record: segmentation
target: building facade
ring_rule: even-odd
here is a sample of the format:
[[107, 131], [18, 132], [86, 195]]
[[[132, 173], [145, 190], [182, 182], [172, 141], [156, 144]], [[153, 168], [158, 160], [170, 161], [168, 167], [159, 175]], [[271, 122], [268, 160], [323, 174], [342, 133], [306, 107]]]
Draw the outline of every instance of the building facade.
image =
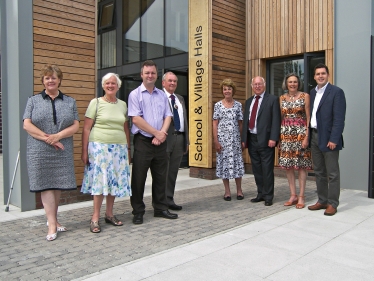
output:
[[[103, 94], [100, 83], [102, 76], [109, 72], [119, 73], [123, 83], [117, 97], [126, 101], [130, 92], [140, 84], [140, 66], [145, 59], [152, 59], [158, 64], [158, 77], [157, 86], [161, 88], [161, 75], [167, 71], [173, 71], [178, 77], [178, 92], [188, 102], [190, 138], [190, 153], [183, 160], [182, 166], [190, 166], [190, 177], [215, 178], [215, 151], [212, 144], [212, 111], [214, 104], [222, 98], [218, 84], [225, 78], [232, 78], [238, 86], [235, 99], [243, 103], [251, 96], [250, 78], [260, 75], [266, 78], [268, 92], [278, 96], [282, 95], [281, 82], [288, 72], [298, 72], [304, 83], [304, 91], [308, 92], [314, 87], [313, 68], [318, 62], [324, 62], [330, 69], [330, 82], [342, 88], [346, 94], [347, 103], [346, 126], [343, 134], [345, 147], [340, 155], [342, 188], [348, 188], [368, 190], [368, 196], [373, 197], [373, 169], [374, 104], [372, 84], [372, 47], [374, 1], [324, 0], [96, 0], [31, 0], [5, 0], [0, 2], [1, 16], [3, 155], [4, 163], [4, 195], [6, 199], [18, 149], [21, 151], [21, 161], [11, 202], [25, 210], [41, 207], [38, 198], [28, 192], [28, 182], [25, 163], [26, 135], [22, 128], [22, 116], [28, 95], [40, 92], [39, 70], [44, 63], [58, 63], [64, 72], [64, 79], [61, 90], [77, 100], [80, 118], [84, 120], [84, 112], [90, 100]], [[64, 196], [65, 203], [90, 199], [79, 194], [83, 171], [80, 159], [80, 132], [75, 135], [75, 162], [77, 181], [77, 192]], [[250, 160], [246, 151], [242, 154], [250, 171]]]

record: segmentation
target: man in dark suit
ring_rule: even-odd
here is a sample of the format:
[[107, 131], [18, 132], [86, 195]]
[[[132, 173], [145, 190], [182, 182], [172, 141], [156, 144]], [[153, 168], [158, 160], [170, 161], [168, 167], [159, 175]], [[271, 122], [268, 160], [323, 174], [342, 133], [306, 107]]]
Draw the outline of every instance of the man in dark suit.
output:
[[313, 163], [316, 180], [318, 199], [317, 203], [308, 207], [309, 210], [315, 210], [326, 209], [324, 215], [332, 216], [337, 212], [337, 208], [339, 204], [340, 188], [339, 151], [343, 146], [343, 134], [346, 108], [346, 103], [344, 91], [328, 82], [329, 75], [329, 71], [327, 66], [323, 64], [317, 64], [314, 70], [314, 78], [317, 83], [316, 88], [311, 90], [310, 95], [311, 117], [310, 128], [311, 126], [310, 143]]
[[245, 104], [245, 110], [243, 122], [242, 137], [242, 142], [243, 148], [247, 145], [252, 164], [252, 168], [257, 187], [257, 196], [250, 201], [256, 203], [261, 201], [265, 201], [265, 206], [271, 206], [273, 202], [274, 192], [274, 169], [275, 147], [279, 139], [281, 118], [279, 101], [278, 97], [265, 92], [265, 82], [264, 78], [259, 76], [252, 79], [251, 85], [255, 95], [248, 99]]
[[179, 168], [183, 155], [187, 153], [189, 146], [187, 115], [184, 99], [181, 95], [175, 94], [178, 78], [173, 72], [168, 72], [163, 75], [162, 84], [166, 95], [169, 101], [170, 109], [173, 114], [172, 121], [169, 128], [166, 141], [167, 141], [167, 145], [168, 165], [166, 183], [166, 197], [169, 209], [174, 210], [182, 210], [182, 206], [175, 204], [174, 198], [175, 186]]

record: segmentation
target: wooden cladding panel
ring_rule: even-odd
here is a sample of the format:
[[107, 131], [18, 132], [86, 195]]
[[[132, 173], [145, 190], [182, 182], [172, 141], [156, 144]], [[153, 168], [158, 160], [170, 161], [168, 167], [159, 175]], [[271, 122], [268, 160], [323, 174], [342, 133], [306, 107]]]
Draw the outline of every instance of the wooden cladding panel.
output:
[[246, 56], [248, 60], [257, 59], [272, 58], [325, 50], [329, 49], [333, 49], [333, 0], [248, 0], [246, 9], [247, 13], [247, 51]]
[[33, 56], [34, 60], [34, 95], [44, 90], [40, 80], [40, 69], [46, 64], [58, 64], [64, 75], [60, 89], [64, 93], [76, 99], [78, 111], [80, 119], [80, 129], [78, 133], [74, 135], [74, 157], [76, 170], [77, 185], [81, 185], [83, 174], [83, 165], [80, 160], [81, 142], [81, 134], [85, 112], [90, 100], [95, 97], [96, 82], [95, 55], [95, 40], [96, 32], [95, 28], [96, 14], [96, 0], [33, 0], [33, 24], [34, 52]]

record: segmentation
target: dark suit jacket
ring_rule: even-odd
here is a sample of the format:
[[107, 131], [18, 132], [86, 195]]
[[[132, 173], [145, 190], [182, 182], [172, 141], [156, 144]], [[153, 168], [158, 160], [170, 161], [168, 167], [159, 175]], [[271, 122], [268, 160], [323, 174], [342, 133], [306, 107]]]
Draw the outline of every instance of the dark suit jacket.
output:
[[[189, 145], [188, 125], [187, 117], [187, 113], [186, 109], [185, 102], [182, 96], [174, 93], [177, 97], [179, 101], [182, 105], [183, 110], [184, 126], [184, 150], [186, 153], [187, 149], [187, 145]], [[171, 141], [168, 139], [171, 138], [174, 131], [175, 131], [174, 122], [173, 117], [170, 125], [168, 130], [167, 143], [167, 152], [169, 152], [172, 150], [171, 145], [170, 147]], [[170, 109], [173, 113], [173, 111], [170, 105]]]
[[[341, 150], [344, 145], [342, 133], [343, 133], [345, 117], [346, 107], [346, 103], [344, 91], [338, 87], [333, 85], [329, 83], [326, 87], [325, 91], [320, 102], [316, 113], [318, 136], [318, 145], [320, 150], [324, 152], [332, 151], [327, 147], [327, 143], [330, 141], [338, 145], [336, 147], [334, 150]], [[314, 102], [316, 95], [316, 90], [312, 89], [310, 93], [310, 111], [312, 115], [313, 110]], [[311, 134], [310, 133], [309, 138], [310, 140]]]
[[[265, 92], [262, 102], [258, 111], [257, 122], [257, 136], [258, 144], [262, 147], [268, 147], [268, 141], [271, 140], [278, 142], [280, 134], [280, 130], [281, 118], [280, 110], [279, 97], [270, 94]], [[247, 100], [245, 104], [245, 109], [243, 122], [242, 135], [242, 142], [247, 143], [247, 138], [250, 106], [254, 97], [253, 96]]]

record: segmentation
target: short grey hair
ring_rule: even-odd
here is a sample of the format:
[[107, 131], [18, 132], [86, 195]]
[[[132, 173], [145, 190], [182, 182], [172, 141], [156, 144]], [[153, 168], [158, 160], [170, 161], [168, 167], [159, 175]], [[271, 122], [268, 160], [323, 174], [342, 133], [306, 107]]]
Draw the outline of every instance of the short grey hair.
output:
[[169, 71], [165, 73], [164, 73], [162, 77], [162, 81], [165, 81], [166, 80], [166, 76], [169, 74], [171, 74], [175, 76], [176, 76], [176, 80], [178, 81], [178, 78], [173, 72]]
[[120, 88], [122, 84], [122, 83], [121, 79], [120, 79], [118, 74], [114, 73], [107, 73], [107, 74], [103, 76], [102, 81], [101, 83], [103, 88], [104, 88], [104, 86], [107, 80], [111, 78], [111, 77], [115, 77], [117, 81], [118, 88]]
[[251, 86], [253, 84], [253, 80], [258, 77], [260, 77], [265, 85], [266, 83], [266, 82], [264, 78], [260, 76], [255, 76], [257, 77], [252, 78], [251, 82]]

